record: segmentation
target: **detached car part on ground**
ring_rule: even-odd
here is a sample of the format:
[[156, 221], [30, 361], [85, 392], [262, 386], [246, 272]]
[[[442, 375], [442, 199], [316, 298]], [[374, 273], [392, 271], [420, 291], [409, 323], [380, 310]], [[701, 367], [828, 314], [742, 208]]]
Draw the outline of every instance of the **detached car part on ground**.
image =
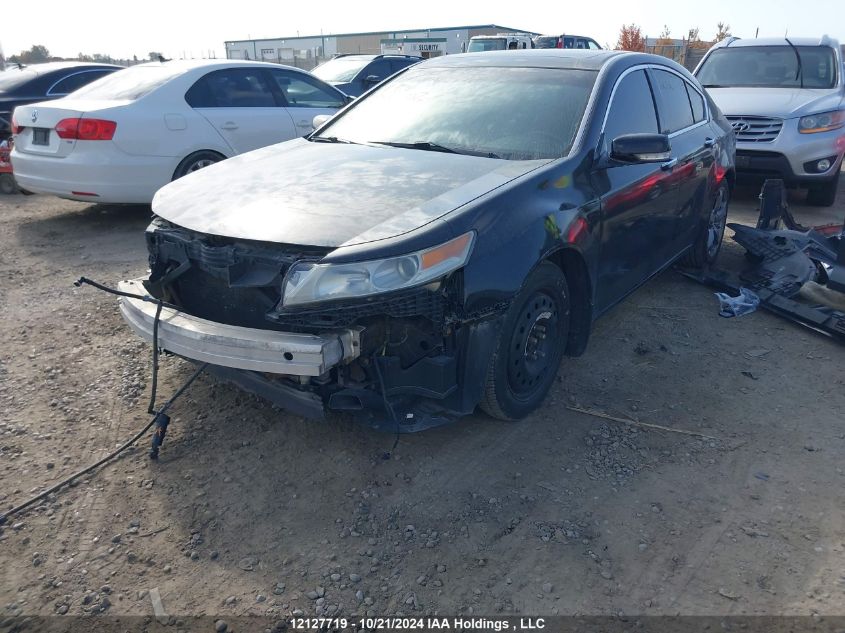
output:
[[130, 298], [121, 299], [122, 315], [138, 334], [183, 357], [211, 363], [216, 372], [300, 414], [319, 418], [325, 410], [356, 411], [388, 429], [418, 430], [473, 411], [478, 405], [498, 418], [519, 419], [538, 407], [552, 384], [563, 356], [583, 354], [594, 320], [647, 280], [680, 258], [693, 266], [713, 261], [720, 249], [733, 177], [734, 141], [730, 126], [687, 71], [665, 58], [643, 54], [553, 50], [453, 55], [412, 66], [365, 95], [308, 138], [258, 150], [189, 175], [161, 189], [152, 204], [156, 217], [147, 231], [151, 273], [148, 279], [122, 282], [121, 290], [168, 302], [156, 319], [157, 304]]
[[739, 269], [710, 268], [685, 274], [695, 280], [736, 295], [743, 290], [752, 292], [759, 300], [760, 306], [785, 318], [845, 343], [845, 229], [844, 225], [807, 228], [797, 223], [788, 210], [783, 182], [779, 180], [766, 180], [761, 192], [760, 214], [756, 228], [733, 223], [727, 225], [735, 232], [733, 239], [746, 249], [747, 265]]

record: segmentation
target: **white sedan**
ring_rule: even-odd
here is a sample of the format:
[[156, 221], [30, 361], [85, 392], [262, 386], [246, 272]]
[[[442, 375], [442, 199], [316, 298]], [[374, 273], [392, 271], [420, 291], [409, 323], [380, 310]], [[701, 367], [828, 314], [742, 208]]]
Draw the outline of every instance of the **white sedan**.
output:
[[332, 115], [351, 98], [305, 71], [269, 63], [225, 60], [151, 62], [132, 67], [96, 81], [62, 99], [15, 108], [13, 116], [14, 149], [11, 157], [16, 180], [23, 189], [70, 199], [106, 203], [150, 203], [159, 187], [193, 171], [232, 156], [309, 134], [315, 115]]

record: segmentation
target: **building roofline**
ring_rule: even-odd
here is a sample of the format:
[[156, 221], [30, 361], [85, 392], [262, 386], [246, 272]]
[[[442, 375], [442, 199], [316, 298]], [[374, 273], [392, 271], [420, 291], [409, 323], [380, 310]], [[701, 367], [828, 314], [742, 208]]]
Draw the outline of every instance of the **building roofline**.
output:
[[226, 40], [223, 44], [254, 43], [281, 40], [290, 40], [313, 39], [324, 37], [349, 37], [407, 33], [432, 32], [439, 32], [456, 30], [499, 29], [510, 33], [515, 32], [532, 34], [536, 34], [531, 31], [525, 31], [495, 24], [485, 24], [483, 25], [470, 25], [447, 27], [421, 28], [419, 29], [389, 29], [377, 31], [344, 33], [326, 33], [302, 36], [287, 36], [266, 38], [233, 40]]

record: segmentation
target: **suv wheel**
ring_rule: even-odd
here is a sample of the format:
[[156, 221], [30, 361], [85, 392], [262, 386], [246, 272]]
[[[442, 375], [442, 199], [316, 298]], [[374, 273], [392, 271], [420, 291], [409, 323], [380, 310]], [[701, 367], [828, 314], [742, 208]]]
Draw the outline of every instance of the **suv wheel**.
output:
[[833, 178], [826, 182], [816, 185], [810, 185], [807, 198], [807, 203], [816, 206], [828, 207], [833, 205], [835, 201], [841, 172], [840, 169]]

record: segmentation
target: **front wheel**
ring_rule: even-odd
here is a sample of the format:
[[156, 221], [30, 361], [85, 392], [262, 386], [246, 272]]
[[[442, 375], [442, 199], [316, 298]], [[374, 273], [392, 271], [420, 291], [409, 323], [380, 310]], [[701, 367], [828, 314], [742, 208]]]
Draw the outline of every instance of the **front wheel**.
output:
[[722, 245], [725, 228], [727, 220], [730, 191], [727, 182], [723, 181], [718, 187], [715, 192], [706, 223], [698, 232], [695, 243], [682, 260], [683, 265], [695, 268], [701, 268], [714, 262], [718, 255]]
[[481, 408], [492, 417], [508, 420], [521, 419], [540, 406], [554, 380], [564, 353], [569, 332], [570, 308], [567, 280], [561, 269], [549, 262], [542, 262], [531, 274], [513, 301], [505, 317], [497, 346], [489, 365]]

